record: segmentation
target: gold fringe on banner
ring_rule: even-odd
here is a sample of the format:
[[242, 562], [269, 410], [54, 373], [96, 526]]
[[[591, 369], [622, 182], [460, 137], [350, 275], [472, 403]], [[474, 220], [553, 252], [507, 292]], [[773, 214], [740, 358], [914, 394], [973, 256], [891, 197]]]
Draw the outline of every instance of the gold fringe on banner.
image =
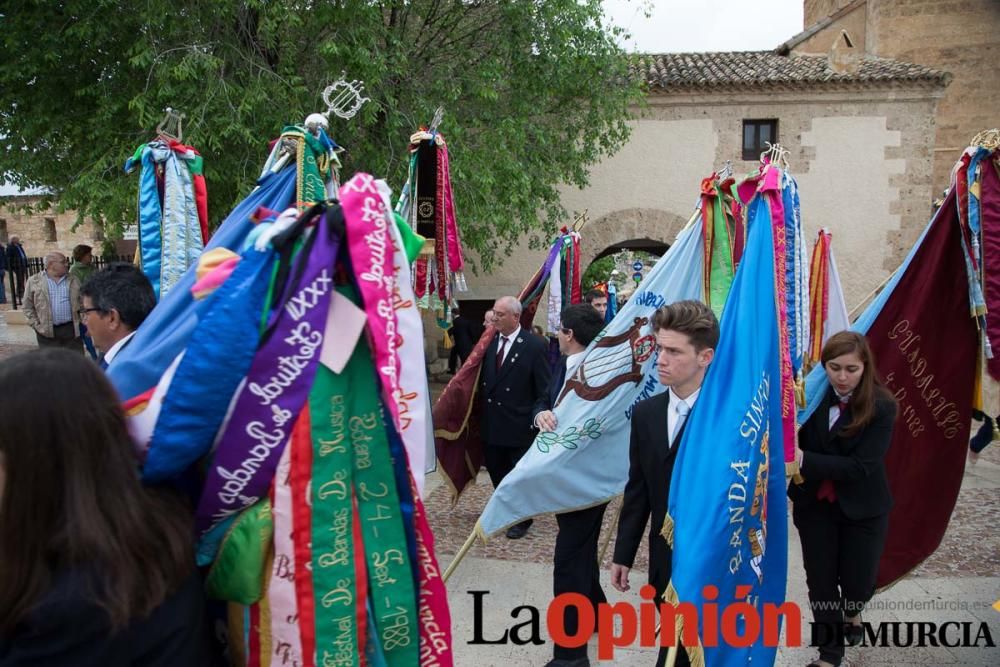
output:
[[[675, 644], [668, 654], [667, 667], [673, 667], [676, 656], [676, 652], [683, 634], [684, 627], [684, 618], [682, 614], [674, 614], [674, 636]], [[695, 646], [683, 646], [687, 653], [691, 667], [705, 667], [704, 651], [699, 638]], [[679, 598], [671, 579], [663, 595], [664, 601], [676, 608], [679, 603]], [[694, 632], [697, 636], [697, 627]]]
[[665, 516], [662, 528], [660, 533], [672, 551], [674, 544], [674, 521], [668, 512]]

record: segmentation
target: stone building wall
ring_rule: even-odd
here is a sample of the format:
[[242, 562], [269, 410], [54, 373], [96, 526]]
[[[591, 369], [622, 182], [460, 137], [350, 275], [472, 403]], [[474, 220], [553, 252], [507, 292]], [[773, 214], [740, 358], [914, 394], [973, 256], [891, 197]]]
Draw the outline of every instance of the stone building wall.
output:
[[950, 72], [953, 78], [938, 106], [935, 144], [934, 185], [938, 193], [950, 183], [950, 172], [960, 153], [978, 131], [1000, 126], [1000, 25], [1000, 3], [996, 0], [868, 0], [868, 17], [867, 50], [875, 55], [906, 61]]
[[850, 4], [853, 0], [804, 0], [804, 26], [808, 27], [826, 17], [831, 15], [840, 9]]
[[[671, 243], [694, 210], [701, 180], [730, 159], [738, 176], [756, 168], [756, 163], [740, 160], [743, 118], [778, 118], [778, 139], [789, 151], [790, 170], [799, 182], [803, 222], [810, 248], [820, 227], [831, 229], [848, 305], [855, 305], [897, 267], [929, 220], [933, 198], [932, 167], [935, 106], [940, 90], [916, 86], [907, 88], [764, 92], [732, 91], [654, 95], [634, 126], [630, 142], [617, 154], [591, 169], [591, 185], [583, 190], [565, 188], [562, 203], [570, 212], [587, 210], [591, 221], [584, 231], [584, 266], [608, 245], [641, 237]], [[464, 298], [484, 299], [507, 293], [515, 294], [543, 261], [544, 250], [531, 251], [524, 242], [508, 256], [498, 259], [492, 275], [467, 275], [471, 291]]]
[[[847, 32], [858, 51], [863, 52], [865, 47], [867, 18], [866, 14], [865, 3], [858, 3], [854, 8], [835, 20], [827, 27], [801, 42], [794, 50], [799, 53], [813, 55], [827, 55], [836, 39], [841, 36], [842, 30]], [[805, 28], [809, 28], [811, 24], [807, 20]]]
[[[1000, 27], [1000, 0], [866, 0], [858, 9], [796, 45], [793, 50], [801, 54], [821, 52], [840, 35], [840, 27], [856, 23], [863, 15], [866, 25], [861, 34], [848, 30], [857, 43], [863, 34], [863, 50], [868, 54], [922, 65], [951, 73], [953, 78], [938, 105], [934, 143], [933, 184], [938, 195], [950, 184], [950, 173], [960, 153], [978, 131], [1000, 126]], [[849, 4], [843, 0], [804, 0], [805, 29]]]
[[29, 214], [24, 213], [20, 208], [35, 201], [34, 197], [11, 197], [0, 203], [0, 243], [7, 244], [11, 236], [18, 236], [29, 257], [40, 257], [51, 251], [60, 251], [69, 256], [75, 245], [86, 244], [100, 250], [104, 238], [101, 229], [88, 220], [74, 229], [78, 215], [73, 211], [59, 213], [54, 210]]

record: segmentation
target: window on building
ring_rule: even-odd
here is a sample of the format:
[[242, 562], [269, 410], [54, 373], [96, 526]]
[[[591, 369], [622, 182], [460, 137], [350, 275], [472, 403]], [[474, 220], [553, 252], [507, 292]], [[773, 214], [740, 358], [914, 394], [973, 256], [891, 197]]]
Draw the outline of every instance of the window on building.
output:
[[0, 217], [0, 242], [6, 245], [9, 241], [8, 242], [8, 237], [7, 220]]
[[772, 144], [777, 143], [778, 129], [778, 119], [743, 119], [742, 159], [746, 161], [759, 161], [760, 154], [766, 151], [768, 142]]
[[44, 229], [46, 242], [56, 242], [57, 240], [56, 223], [54, 218], [46, 217], [44, 220]]

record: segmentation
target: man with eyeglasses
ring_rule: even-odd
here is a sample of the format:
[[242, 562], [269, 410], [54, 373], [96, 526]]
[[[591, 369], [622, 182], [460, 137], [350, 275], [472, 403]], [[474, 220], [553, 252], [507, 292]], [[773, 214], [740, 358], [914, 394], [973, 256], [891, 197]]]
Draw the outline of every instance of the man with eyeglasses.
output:
[[[541, 338], [521, 328], [520, 321], [522, 309], [519, 300], [511, 295], [497, 299], [493, 308], [493, 321], [496, 331], [484, 355], [481, 376], [482, 415], [481, 430], [484, 445], [485, 463], [495, 489], [530, 447], [537, 433], [532, 423], [534, 403], [547, 393], [551, 373], [547, 358], [547, 343]], [[509, 539], [520, 539], [526, 535], [533, 520], [529, 519], [508, 529], [506, 534]]]
[[156, 305], [156, 298], [151, 283], [141, 270], [130, 264], [116, 263], [92, 275], [81, 288], [83, 308], [80, 313], [101, 356], [98, 363], [105, 370], [126, 346], [130, 344], [138, 328]]
[[50, 252], [45, 257], [45, 270], [28, 278], [24, 286], [23, 309], [25, 317], [36, 333], [37, 340], [40, 347], [49, 346], [63, 347], [83, 353], [83, 345], [79, 332], [80, 285], [75, 276], [68, 275], [69, 261], [61, 252]]

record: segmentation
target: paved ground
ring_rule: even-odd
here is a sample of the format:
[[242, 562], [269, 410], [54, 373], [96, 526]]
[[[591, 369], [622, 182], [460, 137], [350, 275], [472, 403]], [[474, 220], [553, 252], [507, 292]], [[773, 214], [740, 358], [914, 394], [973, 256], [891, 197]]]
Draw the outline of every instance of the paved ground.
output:
[[[1000, 443], [986, 448], [977, 465], [968, 467], [952, 520], [941, 546], [931, 558], [891, 589], [876, 596], [865, 616], [867, 621], [948, 622], [987, 623], [993, 641], [1000, 644], [1000, 613], [990, 607], [1000, 599]], [[462, 667], [526, 667], [543, 665], [551, 656], [551, 645], [516, 644], [469, 645], [475, 639], [475, 597], [470, 591], [489, 591], [481, 597], [482, 639], [495, 640], [511, 627], [528, 619], [530, 612], [522, 608], [514, 619], [511, 612], [525, 604], [540, 609], [541, 638], [546, 638], [545, 611], [551, 596], [551, 563], [556, 523], [551, 517], [538, 518], [527, 537], [514, 542], [499, 536], [485, 546], [476, 544], [448, 582], [457, 666]], [[470, 533], [491, 492], [486, 474], [454, 506], [436, 474], [428, 479], [426, 502], [442, 569], [447, 566]], [[1000, 648], [892, 648], [848, 648], [846, 665], [1000, 665]], [[7, 326], [4, 307], [0, 306], [0, 359], [35, 348], [34, 336], [26, 326]], [[807, 610], [805, 587], [797, 534], [790, 522], [788, 598]], [[618, 649], [606, 664], [627, 667], [653, 665], [653, 649]], [[816, 655], [808, 648], [779, 648], [777, 666], [806, 665]], [[639, 603], [636, 593], [617, 594], [608, 583], [606, 566], [602, 578], [611, 602]], [[646, 554], [641, 553], [635, 565], [637, 581], [645, 580]], [[609, 531], [618, 506], [613, 503], [606, 514], [605, 531]], [[808, 618], [801, 621], [808, 638]], [[590, 646], [591, 660], [596, 657], [596, 646]]]
[[[894, 587], [875, 596], [864, 617], [867, 622], [970, 622], [976, 630], [985, 621], [994, 643], [1000, 644], [1000, 613], [991, 606], [1000, 599], [1000, 442], [985, 449], [976, 465], [968, 467], [947, 534], [934, 555]], [[540, 609], [541, 637], [546, 638], [545, 611], [551, 598], [551, 564], [556, 526], [553, 517], [537, 518], [527, 537], [513, 542], [500, 535], [485, 545], [477, 542], [448, 582], [457, 665], [528, 667], [542, 665], [551, 657], [551, 645], [470, 645], [476, 636], [474, 624], [475, 598], [470, 591], [490, 591], [481, 598], [482, 639], [498, 639], [505, 630], [528, 619], [529, 611], [522, 609], [515, 620], [511, 612], [525, 604]], [[476, 484], [452, 506], [449, 490], [432, 474], [427, 485], [426, 503], [442, 568], [447, 567], [472, 530], [491, 493], [490, 481], [483, 471]], [[849, 647], [844, 665], [975, 665], [1000, 666], [1000, 648], [911, 647], [907, 648]], [[798, 534], [789, 519], [789, 568], [787, 597], [808, 611]], [[613, 660], [601, 663], [626, 667], [650, 666], [656, 661], [652, 648], [615, 650]], [[775, 665], [785, 666], [806, 665], [817, 656], [810, 648], [781, 648]], [[636, 593], [619, 594], [611, 587], [607, 576], [613, 544], [605, 555], [602, 581], [610, 602], [625, 601], [636, 606], [640, 601]], [[647, 555], [644, 547], [635, 562], [637, 581], [644, 582]], [[610, 530], [619, 505], [615, 501], [605, 514], [604, 535]], [[807, 642], [809, 618], [800, 619]], [[590, 658], [596, 658], [596, 646], [590, 645]]]
[[[972, 622], [977, 627], [986, 620], [995, 643], [1000, 641], [1000, 614], [989, 607], [1000, 598], [1000, 532], [996, 523], [1000, 487], [1000, 462], [981, 460], [967, 475], [951, 524], [940, 549], [909, 577], [875, 597], [865, 619], [872, 623], [896, 621]], [[550, 646], [468, 645], [474, 638], [474, 597], [469, 591], [491, 591], [482, 598], [483, 638], [496, 639], [508, 628], [529, 618], [523, 609], [515, 621], [510, 613], [521, 604], [539, 608], [541, 625], [545, 627], [545, 609], [551, 597], [551, 560], [556, 524], [550, 516], [537, 520], [526, 538], [512, 542], [500, 535], [485, 546], [476, 544], [448, 582], [458, 665], [513, 666], [543, 665], [550, 655]], [[476, 485], [449, 511], [448, 489], [431, 482], [427, 505], [442, 567], [447, 567], [471, 530], [489, 493], [489, 479], [482, 473]], [[848, 648], [847, 665], [1000, 665], [1000, 649], [926, 648]], [[797, 534], [790, 520], [788, 598], [808, 610]], [[610, 664], [629, 667], [653, 665], [652, 650], [618, 650]], [[776, 665], [807, 665], [816, 655], [808, 648], [780, 648]], [[610, 587], [606, 566], [601, 578], [610, 601], [641, 602], [634, 593], [620, 594]], [[644, 581], [645, 553], [636, 562], [638, 582]], [[606, 531], [615, 512], [612, 504], [605, 523]], [[808, 637], [808, 619], [803, 616], [801, 623]], [[597, 654], [592, 646], [591, 659]]]

